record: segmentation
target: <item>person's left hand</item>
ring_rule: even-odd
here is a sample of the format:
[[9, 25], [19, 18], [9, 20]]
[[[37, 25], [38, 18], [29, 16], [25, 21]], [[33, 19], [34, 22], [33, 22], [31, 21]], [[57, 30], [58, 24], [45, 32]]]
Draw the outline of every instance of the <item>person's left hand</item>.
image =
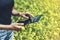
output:
[[[29, 19], [30, 16], [33, 16], [31, 13], [28, 12], [19, 12], [19, 15], [22, 16], [23, 18]], [[26, 15], [28, 15], [27, 17]], [[29, 16], [29, 17], [28, 17]]]

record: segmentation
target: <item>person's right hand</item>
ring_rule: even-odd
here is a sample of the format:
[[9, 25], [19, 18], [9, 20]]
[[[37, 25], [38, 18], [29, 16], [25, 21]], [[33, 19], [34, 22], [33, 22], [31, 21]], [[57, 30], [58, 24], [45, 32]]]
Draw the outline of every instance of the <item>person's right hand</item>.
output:
[[15, 30], [20, 30], [24, 25], [24, 23], [13, 23], [10, 25], [10, 29]]

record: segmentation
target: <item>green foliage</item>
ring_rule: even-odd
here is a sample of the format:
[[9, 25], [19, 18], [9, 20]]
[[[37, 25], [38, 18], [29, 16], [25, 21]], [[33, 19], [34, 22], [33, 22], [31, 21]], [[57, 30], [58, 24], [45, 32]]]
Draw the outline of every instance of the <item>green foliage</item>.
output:
[[[14, 6], [16, 10], [17, 10], [21, 12], [26, 12], [27, 11], [34, 15], [34, 16], [38, 15], [43, 14], [43, 15], [40, 20], [39, 22], [30, 24], [25, 26], [26, 27], [24, 27], [18, 32], [15, 31], [14, 39], [17, 40], [58, 40], [59, 35], [60, 31], [60, 0], [15, 0], [15, 6]], [[22, 18], [16, 17], [17, 18], [13, 17], [12, 16], [13, 22], [16, 22]], [[17, 21], [17, 19], [18, 19], [18, 20]]]

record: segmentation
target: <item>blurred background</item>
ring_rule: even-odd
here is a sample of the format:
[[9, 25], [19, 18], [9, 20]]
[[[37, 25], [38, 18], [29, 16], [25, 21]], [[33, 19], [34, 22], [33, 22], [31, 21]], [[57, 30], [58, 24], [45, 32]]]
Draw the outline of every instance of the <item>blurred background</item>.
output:
[[[23, 26], [21, 30], [17, 32], [18, 31], [14, 31], [14, 35], [13, 40], [60, 40], [60, 0], [15, 0], [15, 3], [14, 8], [18, 11], [23, 12], [27, 12], [25, 11], [29, 12], [34, 15], [34, 16], [43, 14], [43, 15], [39, 21], [39, 22], [28, 24], [24, 27]], [[12, 16], [12, 18], [11, 16], [12, 22], [18, 22], [19, 20], [23, 20], [23, 18], [17, 16], [17, 17]]]

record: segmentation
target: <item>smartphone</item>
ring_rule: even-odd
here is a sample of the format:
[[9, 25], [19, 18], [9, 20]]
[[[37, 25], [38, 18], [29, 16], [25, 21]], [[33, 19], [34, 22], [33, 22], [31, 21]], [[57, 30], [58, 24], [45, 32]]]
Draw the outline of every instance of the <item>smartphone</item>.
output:
[[32, 23], [37, 22], [40, 20], [41, 16], [42, 15], [38, 15], [34, 17], [33, 16], [25, 15], [29, 17], [30, 18], [23, 21], [18, 21], [18, 23], [24, 23], [24, 25]]

